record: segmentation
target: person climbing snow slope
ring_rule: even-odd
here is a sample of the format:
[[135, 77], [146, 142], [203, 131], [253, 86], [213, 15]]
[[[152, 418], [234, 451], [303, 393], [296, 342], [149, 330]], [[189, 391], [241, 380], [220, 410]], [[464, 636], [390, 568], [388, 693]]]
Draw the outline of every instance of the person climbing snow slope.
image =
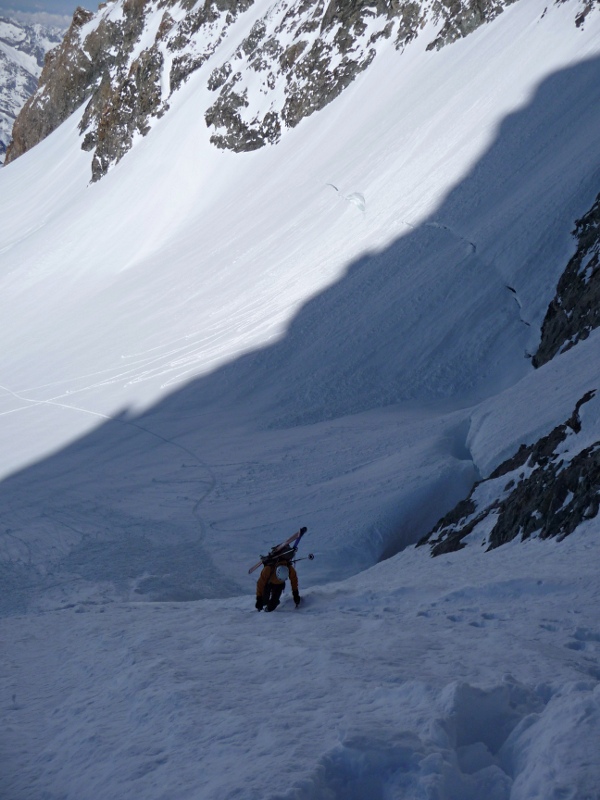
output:
[[290, 561], [280, 558], [275, 564], [264, 566], [257, 581], [256, 598], [255, 608], [259, 611], [263, 610], [270, 612], [276, 609], [280, 602], [281, 595], [286, 587], [286, 579], [290, 579], [293, 597], [296, 607], [300, 604], [301, 600], [299, 593], [297, 572]]

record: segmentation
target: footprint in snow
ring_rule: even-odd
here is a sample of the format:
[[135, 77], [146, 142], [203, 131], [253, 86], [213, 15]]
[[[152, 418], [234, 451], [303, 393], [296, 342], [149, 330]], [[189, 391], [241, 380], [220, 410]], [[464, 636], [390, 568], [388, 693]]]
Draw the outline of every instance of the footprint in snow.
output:
[[584, 628], [577, 628], [573, 636], [573, 640], [566, 643], [564, 646], [569, 649], [577, 651], [595, 651], [598, 647], [598, 643], [600, 643], [600, 633]]

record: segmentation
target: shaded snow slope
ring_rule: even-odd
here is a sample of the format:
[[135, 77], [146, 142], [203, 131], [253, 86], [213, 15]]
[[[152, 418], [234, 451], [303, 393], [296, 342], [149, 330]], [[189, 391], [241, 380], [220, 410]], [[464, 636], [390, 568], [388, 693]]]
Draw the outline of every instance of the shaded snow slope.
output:
[[[597, 617], [597, 531], [586, 530], [561, 543], [535, 541], [475, 555], [465, 552], [431, 560], [423, 550], [408, 551], [347, 582], [305, 592], [305, 604], [296, 611], [288, 594], [275, 614], [257, 614], [248, 598], [190, 604], [98, 604], [85, 599], [42, 615], [6, 618], [2, 628], [13, 644], [2, 667], [5, 768], [0, 786], [8, 797], [93, 798], [106, 794], [116, 798], [197, 798], [255, 800], [364, 800], [368, 798], [474, 800], [538, 800], [544, 798], [595, 799], [600, 775], [596, 745], [600, 731], [600, 630]], [[308, 570], [299, 565], [301, 583]]]

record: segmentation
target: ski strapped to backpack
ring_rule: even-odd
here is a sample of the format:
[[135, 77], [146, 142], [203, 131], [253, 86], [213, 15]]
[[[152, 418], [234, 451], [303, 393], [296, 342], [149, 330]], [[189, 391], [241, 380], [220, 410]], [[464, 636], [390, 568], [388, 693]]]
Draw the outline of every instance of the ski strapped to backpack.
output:
[[295, 533], [283, 542], [271, 548], [268, 555], [260, 557], [260, 560], [248, 570], [249, 575], [261, 566], [273, 565], [277, 560], [284, 559], [290, 561], [294, 558], [300, 541], [307, 531], [307, 527], [302, 527], [299, 531]]

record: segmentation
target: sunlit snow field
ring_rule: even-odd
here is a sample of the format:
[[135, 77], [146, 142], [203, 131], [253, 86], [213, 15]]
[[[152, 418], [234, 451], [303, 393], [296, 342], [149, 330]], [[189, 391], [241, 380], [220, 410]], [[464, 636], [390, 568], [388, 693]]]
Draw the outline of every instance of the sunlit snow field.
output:
[[[384, 41], [372, 66], [333, 103], [286, 134], [278, 146], [240, 155], [212, 149], [203, 119], [211, 60], [171, 100], [171, 109], [104, 179], [90, 186], [90, 155], [79, 149], [78, 113], [38, 146], [0, 172], [0, 463], [1, 686], [0, 794], [9, 800], [125, 798], [211, 800], [446, 798], [450, 800], [598, 800], [600, 731], [597, 519], [563, 541], [514, 543], [490, 554], [474, 542], [457, 554], [431, 559], [427, 550], [410, 546], [499, 462], [568, 418], [582, 394], [600, 386], [600, 340], [596, 334], [536, 372], [529, 364], [546, 308], [574, 246], [570, 231], [596, 197], [600, 146], [600, 11], [594, 9], [582, 30], [575, 27], [576, 1], [554, 6], [526, 0], [465, 39], [437, 52], [425, 52], [426, 35], [399, 53]], [[246, 573], [261, 552], [302, 525], [309, 529], [300, 554], [316, 558], [298, 564], [303, 604], [295, 611], [288, 595], [275, 614], [254, 611], [254, 577]], [[236, 22], [231, 50], [267, 5], [259, 3]], [[596, 411], [583, 421], [589, 436], [599, 438]]]

